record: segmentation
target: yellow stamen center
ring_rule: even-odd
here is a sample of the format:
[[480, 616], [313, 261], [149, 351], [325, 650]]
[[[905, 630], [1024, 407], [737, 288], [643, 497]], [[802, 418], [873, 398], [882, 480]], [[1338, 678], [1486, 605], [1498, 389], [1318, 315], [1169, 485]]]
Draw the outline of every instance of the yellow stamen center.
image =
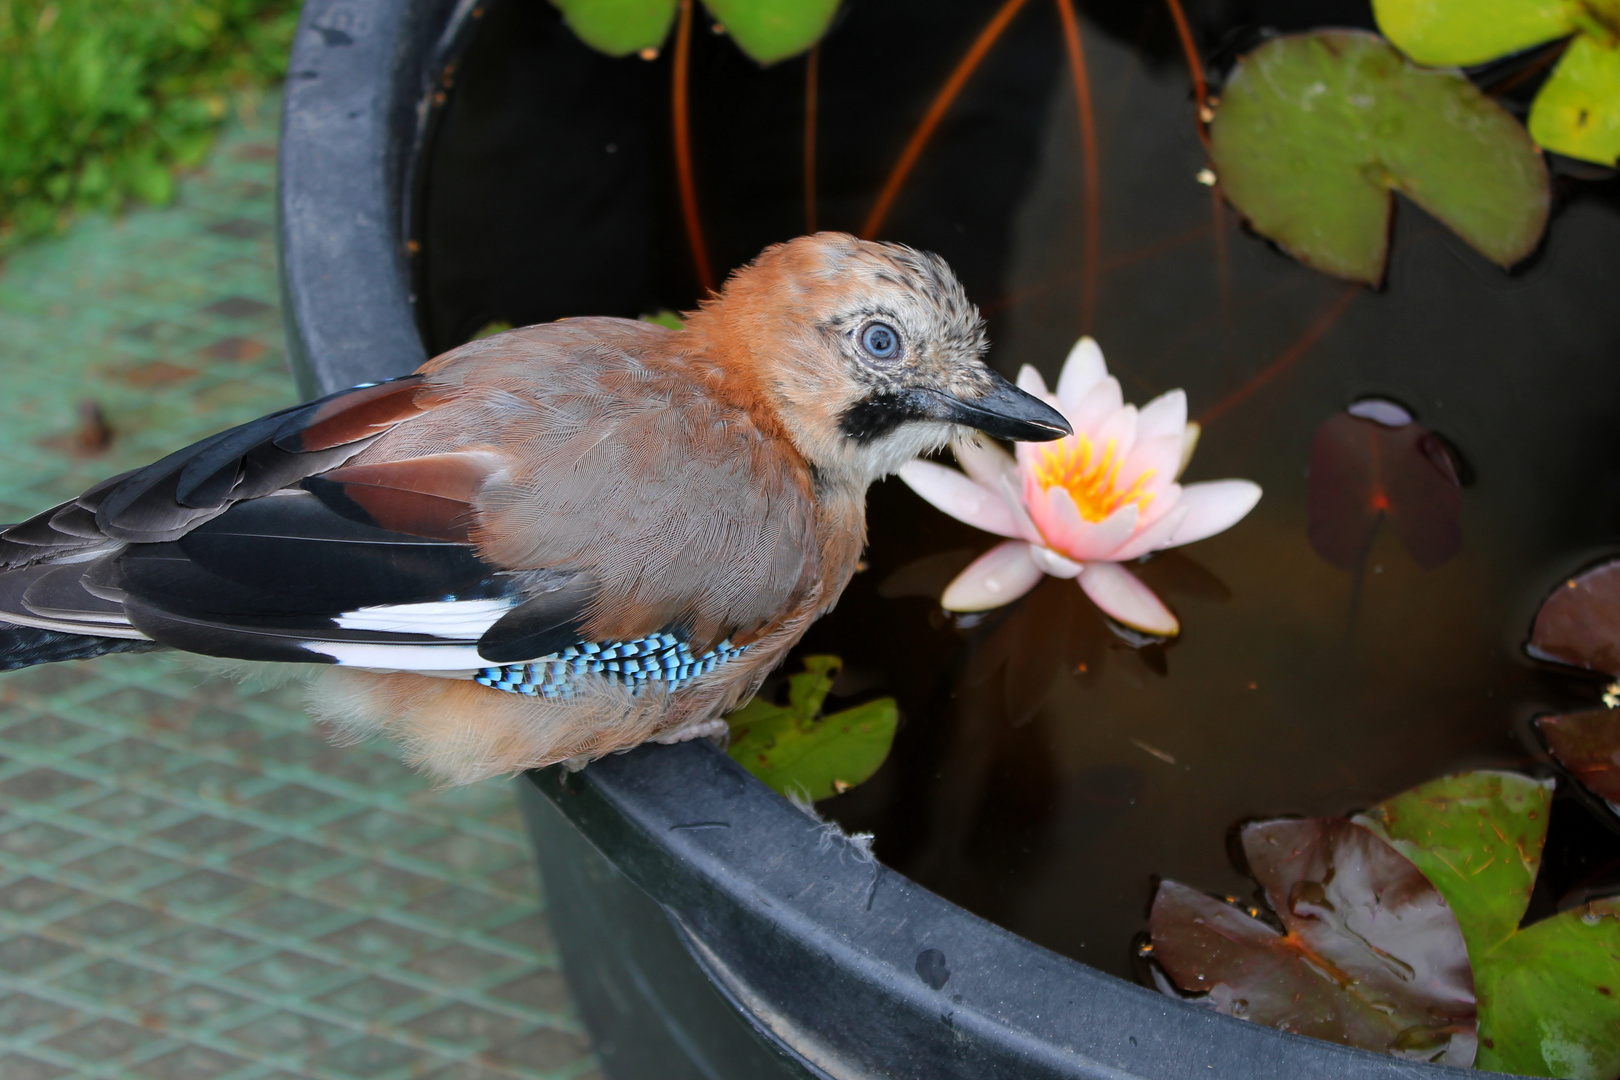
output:
[[1134, 503], [1142, 514], [1156, 495], [1145, 487], [1156, 473], [1154, 469], [1145, 470], [1122, 487], [1120, 475], [1124, 462], [1123, 455], [1119, 454], [1116, 440], [1110, 439], [1099, 454], [1090, 438], [1084, 433], [1038, 446], [1033, 474], [1043, 491], [1059, 485], [1070, 493], [1083, 519], [1093, 523], [1102, 521], [1122, 507]]

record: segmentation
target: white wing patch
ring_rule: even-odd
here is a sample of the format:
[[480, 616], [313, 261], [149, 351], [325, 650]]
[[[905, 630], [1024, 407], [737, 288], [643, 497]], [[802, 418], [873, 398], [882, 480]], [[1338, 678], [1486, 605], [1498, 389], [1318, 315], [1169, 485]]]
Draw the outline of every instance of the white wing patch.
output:
[[352, 630], [394, 633], [425, 634], [456, 641], [475, 641], [516, 604], [512, 598], [453, 600], [365, 607], [336, 616], [335, 621], [339, 627]]
[[475, 645], [395, 645], [359, 642], [305, 641], [301, 646], [310, 652], [331, 657], [338, 665], [395, 671], [440, 672], [458, 671], [470, 674], [487, 666], [488, 662], [479, 655]]

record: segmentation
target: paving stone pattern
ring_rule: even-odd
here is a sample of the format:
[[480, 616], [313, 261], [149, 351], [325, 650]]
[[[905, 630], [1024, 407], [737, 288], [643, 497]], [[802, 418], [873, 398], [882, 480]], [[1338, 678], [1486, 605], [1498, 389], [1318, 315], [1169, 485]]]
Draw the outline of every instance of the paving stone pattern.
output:
[[[189, 1080], [601, 1079], [562, 980], [511, 786], [496, 782], [437, 792], [379, 745], [333, 748], [301, 712], [299, 686], [258, 687], [156, 655], [115, 656], [0, 675], [0, 1077]], [[182, 183], [175, 206], [77, 222], [69, 234], [17, 251], [0, 269], [0, 520], [18, 520], [100, 479], [293, 400], [278, 318], [272, 247], [275, 99], [245, 99], [205, 168]]]

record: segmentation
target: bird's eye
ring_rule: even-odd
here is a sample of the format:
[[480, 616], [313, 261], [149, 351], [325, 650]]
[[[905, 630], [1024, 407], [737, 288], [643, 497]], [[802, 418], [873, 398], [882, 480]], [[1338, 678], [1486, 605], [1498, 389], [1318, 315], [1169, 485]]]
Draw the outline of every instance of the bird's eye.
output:
[[892, 360], [899, 356], [901, 349], [901, 340], [898, 331], [887, 323], [876, 321], [866, 324], [860, 333], [860, 343], [865, 352], [877, 360]]

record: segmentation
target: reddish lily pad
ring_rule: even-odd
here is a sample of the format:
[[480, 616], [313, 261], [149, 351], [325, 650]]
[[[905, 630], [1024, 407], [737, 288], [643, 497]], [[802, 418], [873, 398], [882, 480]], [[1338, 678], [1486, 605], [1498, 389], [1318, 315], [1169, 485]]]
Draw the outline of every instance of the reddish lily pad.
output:
[[1468, 1066], [1476, 1052], [1474, 985], [1463, 937], [1447, 901], [1412, 863], [1368, 829], [1336, 818], [1263, 822], [1245, 827], [1241, 839], [1251, 867], [1286, 933], [1175, 881], [1163, 882], [1149, 916], [1155, 957], [1173, 982], [1185, 991], [1205, 991], [1219, 1011], [1290, 1031], [1412, 1059]]
[[1322, 425], [1313, 441], [1308, 491], [1309, 539], [1314, 549], [1329, 563], [1352, 571], [1361, 565], [1380, 525], [1387, 519], [1410, 554], [1422, 566], [1430, 570], [1452, 559], [1462, 548], [1460, 483], [1455, 467], [1441, 440], [1390, 403], [1377, 403], [1388, 406], [1384, 411], [1361, 410], [1361, 414], [1339, 413]]
[[1620, 1071], [1620, 924], [1611, 901], [1600, 900], [1520, 928], [1540, 861], [1551, 802], [1551, 783], [1505, 773], [1481, 771], [1436, 780], [1382, 803], [1359, 820], [1378, 832], [1418, 867], [1449, 902], [1467, 943], [1479, 1006], [1479, 1067], [1524, 1075], [1610, 1080]]
[[1562, 715], [1541, 717], [1536, 723], [1553, 756], [1585, 786], [1612, 804], [1620, 804], [1620, 709], [1601, 709]]
[[1545, 165], [1523, 126], [1458, 72], [1419, 68], [1374, 34], [1335, 30], [1273, 38], [1244, 57], [1229, 81], [1210, 129], [1211, 153], [1223, 192], [1256, 229], [1312, 268], [1374, 285], [1384, 276], [1393, 190], [1404, 193], [1488, 258], [1506, 268], [1531, 253], [1540, 239], [1550, 208], [1550, 184]]
[[1620, 676], [1620, 560], [1599, 566], [1567, 580], [1544, 601], [1535, 619], [1528, 651], [1534, 656]]

